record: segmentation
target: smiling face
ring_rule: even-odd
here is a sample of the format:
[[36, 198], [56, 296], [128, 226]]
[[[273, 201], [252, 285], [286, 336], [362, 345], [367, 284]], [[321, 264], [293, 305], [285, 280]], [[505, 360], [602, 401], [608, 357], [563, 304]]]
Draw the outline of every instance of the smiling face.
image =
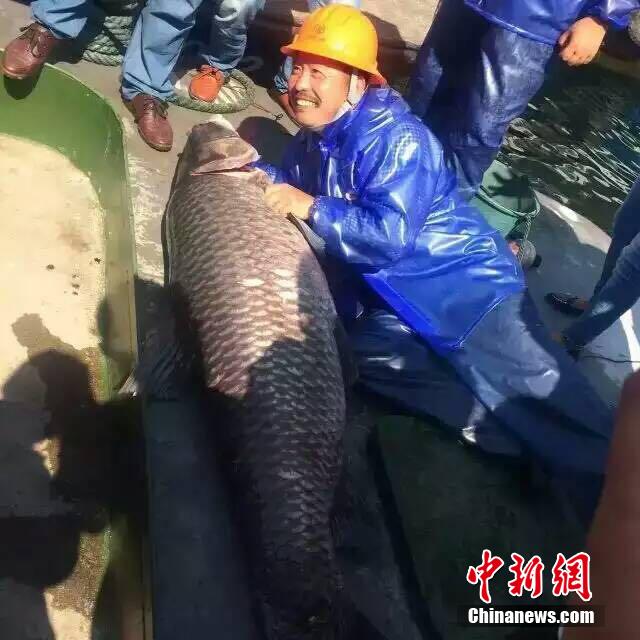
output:
[[293, 71], [289, 80], [289, 99], [296, 119], [301, 126], [310, 127], [319, 127], [332, 122], [336, 114], [347, 98], [351, 74], [350, 70], [345, 65], [317, 56], [299, 53], [294, 60]]

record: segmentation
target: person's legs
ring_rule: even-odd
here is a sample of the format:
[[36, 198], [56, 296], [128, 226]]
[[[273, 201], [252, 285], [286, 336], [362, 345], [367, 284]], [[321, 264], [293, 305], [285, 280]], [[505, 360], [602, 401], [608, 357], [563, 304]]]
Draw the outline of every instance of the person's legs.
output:
[[228, 72], [236, 68], [243, 56], [246, 48], [248, 27], [258, 11], [263, 8], [265, 0], [221, 0], [218, 4], [213, 20], [210, 37], [210, 48], [207, 54], [203, 56], [207, 64], [223, 72]]
[[479, 52], [479, 41], [488, 23], [467, 7], [462, 0], [447, 0], [441, 4], [417, 56], [415, 67], [411, 77], [408, 90], [407, 101], [413, 113], [425, 120], [426, 125], [431, 125], [424, 117], [431, 107], [447, 110], [449, 99], [449, 90], [454, 80]]
[[55, 51], [62, 40], [76, 38], [84, 28], [94, 8], [93, 3], [89, 0], [36, 0], [31, 6], [35, 22], [22, 29], [22, 33], [6, 45], [0, 61], [0, 74], [17, 81], [36, 76]]
[[161, 151], [167, 151], [172, 147], [173, 134], [163, 101], [170, 97], [173, 91], [170, 76], [190, 30], [194, 26], [196, 10], [203, 0], [148, 0], [137, 21], [123, 61], [121, 94], [123, 98], [133, 113], [141, 136], [152, 148]]
[[491, 24], [483, 34], [478, 52], [471, 63], [457, 72], [454, 86], [446, 104], [434, 102], [423, 118], [425, 123], [432, 128], [443, 144], [450, 152], [456, 165], [459, 185], [464, 196], [470, 197], [477, 191], [485, 172], [497, 155], [505, 133], [511, 121], [522, 113], [530, 100], [543, 84], [546, 68], [554, 52], [553, 46], [526, 38]]
[[640, 233], [637, 233], [633, 239], [622, 249], [611, 274], [599, 290], [590, 301], [587, 308], [580, 318], [564, 331], [563, 335], [566, 347], [571, 350], [578, 350], [590, 342], [607, 329], [640, 299]]
[[57, 37], [72, 39], [77, 37], [85, 27], [88, 19], [95, 10], [94, 4], [89, 0], [35, 0], [31, 5], [32, 14], [35, 20], [48, 29]]
[[603, 473], [612, 427], [612, 413], [561, 346], [552, 341], [541, 321], [528, 293], [514, 295], [505, 300], [484, 317], [467, 338], [461, 348], [448, 354], [447, 359], [462, 379], [508, 432], [522, 442], [532, 454], [554, 469], [593, 474]]
[[203, 0], [149, 0], [140, 15], [134, 29], [131, 40], [126, 52], [123, 64], [122, 94], [125, 100], [132, 100], [137, 94], [144, 93], [165, 101], [173, 92], [170, 76], [189, 32], [195, 23], [195, 12]]
[[623, 204], [616, 214], [610, 247], [609, 247], [600, 279], [594, 289], [594, 297], [598, 294], [613, 273], [618, 260], [622, 252], [634, 239], [640, 232], [640, 177], [633, 185]]
[[451, 365], [438, 355], [393, 313], [385, 310], [377, 310], [369, 312], [359, 319], [349, 333], [349, 339], [358, 370], [358, 381], [365, 389], [390, 401], [411, 413], [428, 418], [436, 418], [455, 434], [489, 452], [517, 456], [523, 452], [519, 442], [488, 414], [485, 408], [462, 382]]
[[[574, 339], [571, 349], [576, 349], [594, 338], [619, 317], [606, 312], [606, 308], [600, 304], [600, 293], [611, 277], [622, 253], [640, 233], [640, 178], [633, 185], [625, 201], [617, 213], [614, 224], [611, 241], [599, 280], [594, 288], [594, 292], [590, 300], [585, 299], [571, 294], [551, 292], [545, 296], [546, 301], [558, 310], [564, 313], [575, 316], [583, 315], [588, 309], [588, 315], [600, 317], [601, 313], [605, 312], [606, 317], [602, 318], [603, 322], [612, 317], [612, 321], [601, 329], [599, 321], [594, 322], [582, 320], [578, 325], [577, 333], [585, 332], [585, 336], [590, 335], [590, 339], [576, 347]], [[612, 291], [608, 290], [606, 294], [609, 300], [619, 298], [618, 292], [619, 282]], [[585, 339], [584, 336], [575, 336], [581, 340]], [[619, 315], [628, 309], [624, 308]], [[611, 311], [615, 310], [612, 306]]]
[[[285, 57], [274, 78], [274, 89], [279, 94], [284, 94], [288, 89], [288, 80], [292, 71], [292, 59], [289, 57]], [[307, 0], [308, 9], [309, 13], [330, 4], [342, 4], [352, 6], [359, 8], [362, 0]]]

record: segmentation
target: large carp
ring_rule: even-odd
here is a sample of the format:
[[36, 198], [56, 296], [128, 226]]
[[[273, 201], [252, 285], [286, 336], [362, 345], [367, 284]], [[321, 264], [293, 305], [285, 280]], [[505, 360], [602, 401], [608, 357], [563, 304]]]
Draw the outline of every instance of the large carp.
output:
[[269, 209], [263, 198], [266, 174], [249, 166], [258, 154], [234, 132], [214, 122], [196, 126], [191, 133], [177, 169], [165, 218], [165, 241], [168, 263], [168, 288], [177, 311], [180, 336], [190, 336], [191, 344], [181, 347], [193, 353], [210, 400], [212, 424], [228, 467], [234, 505], [247, 551], [258, 616], [267, 638], [277, 640], [300, 640], [336, 637], [341, 582], [335, 559], [331, 529], [331, 511], [341, 466], [345, 408], [344, 382], [336, 338], [337, 316], [325, 277], [307, 242], [292, 223]]

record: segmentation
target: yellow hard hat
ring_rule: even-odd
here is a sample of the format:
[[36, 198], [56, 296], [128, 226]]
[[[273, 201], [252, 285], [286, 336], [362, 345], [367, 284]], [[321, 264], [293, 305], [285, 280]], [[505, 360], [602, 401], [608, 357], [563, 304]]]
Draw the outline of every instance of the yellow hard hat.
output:
[[305, 21], [291, 44], [281, 48], [282, 53], [293, 57], [297, 52], [315, 55], [339, 62], [370, 74], [372, 83], [383, 85], [386, 81], [379, 71], [377, 63], [378, 43], [377, 33], [373, 24], [360, 10], [350, 6], [335, 4], [317, 9]]

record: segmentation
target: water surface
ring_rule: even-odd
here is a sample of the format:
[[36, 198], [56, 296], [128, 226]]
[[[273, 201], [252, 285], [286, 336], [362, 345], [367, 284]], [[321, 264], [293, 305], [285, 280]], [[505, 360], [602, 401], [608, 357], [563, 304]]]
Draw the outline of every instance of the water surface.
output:
[[583, 68], [569, 68], [559, 63], [554, 67], [544, 87], [532, 101], [523, 115], [512, 123], [500, 155], [501, 159], [528, 176], [536, 189], [554, 198], [592, 220], [606, 231], [610, 231], [613, 217], [640, 171], [640, 81], [617, 74], [594, 65]]

